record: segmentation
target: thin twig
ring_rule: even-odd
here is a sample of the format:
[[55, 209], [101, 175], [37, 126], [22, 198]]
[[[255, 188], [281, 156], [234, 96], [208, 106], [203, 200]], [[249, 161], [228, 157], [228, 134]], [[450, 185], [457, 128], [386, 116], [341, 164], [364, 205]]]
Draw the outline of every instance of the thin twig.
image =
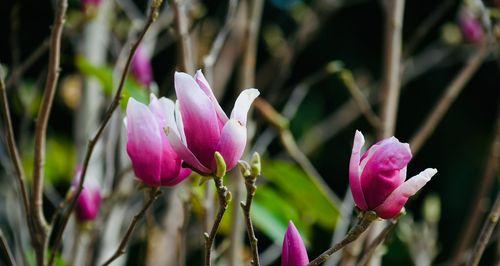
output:
[[231, 194], [228, 190], [226, 186], [224, 186], [222, 177], [217, 177], [215, 174], [213, 178], [218, 195], [219, 209], [216, 217], [212, 227], [210, 233], [204, 232], [205, 242], [205, 266], [211, 266], [211, 256], [212, 246], [219, 227], [226, 210], [231, 199]]
[[373, 212], [363, 212], [359, 218], [358, 223], [349, 231], [344, 239], [324, 252], [319, 256], [310, 262], [307, 266], [315, 266], [319, 265], [325, 261], [334, 253], [340, 250], [350, 243], [356, 240], [369, 226], [373, 221], [377, 219], [377, 215]]
[[412, 136], [410, 143], [413, 154], [416, 154], [420, 149], [424, 143], [432, 133], [451, 105], [480, 66], [487, 55], [489, 50], [487, 42], [485, 42], [470, 58], [467, 63], [456, 76], [445, 90], [442, 96], [417, 132]]
[[364, 251], [364, 255], [363, 256], [357, 265], [359, 266], [363, 266], [367, 265], [375, 251], [378, 246], [385, 241], [385, 240], [392, 230], [396, 227], [397, 223], [397, 220], [390, 220], [389, 223], [379, 234], [368, 246]]
[[243, 84], [243, 88], [247, 88], [251, 86], [255, 86], [255, 69], [257, 57], [257, 52], [258, 36], [260, 27], [263, 8], [264, 0], [247, 0], [247, 13], [245, 33], [246, 42], [245, 43], [245, 48], [243, 56], [243, 67], [241, 73]]
[[205, 69], [205, 75], [209, 83], [213, 85], [214, 79], [214, 72], [213, 68], [219, 57], [222, 48], [227, 38], [233, 27], [234, 22], [239, 0], [229, 0], [228, 6], [228, 10], [226, 16], [225, 23], [221, 30], [219, 31], [212, 44], [210, 51], [207, 56], [204, 57], [203, 61]]
[[334, 205], [340, 204], [340, 201], [336, 195], [326, 183], [314, 166], [309, 160], [305, 154], [301, 151], [288, 127], [289, 127], [289, 123], [287, 119], [277, 112], [267, 101], [262, 98], [257, 98], [254, 102], [254, 106], [259, 113], [272, 125], [278, 130], [281, 142], [287, 152], [301, 167], [306, 173], [311, 180]]
[[35, 234], [35, 238], [33, 242], [38, 265], [44, 265], [45, 248], [47, 244], [48, 226], [43, 211], [43, 195], [44, 173], [46, 145], [46, 135], [48, 122], [50, 115], [60, 72], [60, 61], [61, 37], [65, 21], [66, 12], [68, 4], [67, 0], [59, 0], [57, 4], [56, 14], [52, 28], [50, 40], [48, 71], [44, 92], [36, 123], [35, 134], [34, 162], [33, 169], [33, 190], [31, 212]]
[[136, 42], [132, 46], [123, 71], [118, 88], [112, 101], [105, 114], [102, 122], [93, 138], [89, 141], [83, 164], [78, 186], [76, 190], [73, 198], [62, 220], [62, 223], [55, 239], [52, 256], [49, 265], [52, 265], [53, 261], [61, 242], [62, 235], [69, 220], [71, 214], [75, 207], [76, 202], [82, 191], [86, 173], [92, 154], [96, 144], [114, 112], [118, 107], [122, 97], [123, 88], [130, 69], [132, 60], [135, 53], [148, 30], [158, 16], [159, 9], [163, 1], [161, 0], [154, 0], [146, 23]]
[[146, 213], [146, 212], [157, 198], [161, 195], [162, 191], [155, 187], [150, 189], [148, 200], [144, 204], [140, 212], [135, 215], [132, 220], [115, 253], [107, 260], [103, 264], [103, 266], [109, 265], [115, 260], [125, 253], [125, 250], [129, 240], [132, 235], [137, 224], [143, 217]]
[[470, 209], [466, 223], [464, 223], [462, 233], [459, 238], [457, 246], [456, 246], [452, 256], [452, 265], [457, 265], [463, 262], [463, 255], [473, 239], [474, 235], [477, 233], [480, 220], [486, 210], [478, 206], [482, 206], [491, 190], [497, 172], [500, 159], [500, 108], [498, 112], [495, 132], [495, 136], [492, 142], [489, 157], [485, 169], [478, 186], [477, 191], [473, 200], [469, 207]]
[[25, 175], [19, 152], [17, 148], [16, 141], [14, 137], [14, 133], [13, 128], [7, 96], [5, 83], [4, 83], [2, 67], [0, 65], [0, 97], [2, 114], [2, 118], [4, 122], [6, 129], [6, 137], [7, 145], [12, 164], [13, 164], [15, 173], [15, 177], [18, 183], [21, 193], [21, 197], [24, 209], [24, 213], [26, 218], [26, 222], [28, 226], [31, 235], [33, 234], [33, 230], [31, 220], [30, 205], [29, 198], [25, 182]]
[[494, 205], [484, 224], [480, 234], [479, 238], [478, 238], [471, 256], [466, 266], [475, 266], [479, 264], [480, 260], [485, 249], [500, 217], [500, 195], [497, 195]]
[[396, 122], [400, 91], [401, 63], [402, 32], [403, 24], [403, 19], [405, 0], [391, 0], [387, 2], [387, 9], [385, 45], [385, 58], [383, 84], [381, 90], [384, 101], [382, 108], [382, 113], [381, 117], [383, 122], [382, 129], [379, 134], [381, 138], [389, 137], [394, 134]]
[[360, 110], [366, 118], [368, 122], [372, 125], [374, 129], [379, 129], [382, 124], [380, 119], [371, 108], [371, 104], [358, 86], [351, 72], [347, 70], [343, 70], [340, 74], [342, 80], [348, 89], [352, 97], [358, 106]]
[[184, 0], [173, 0], [172, 5], [175, 15], [175, 19], [177, 32], [180, 44], [179, 47], [179, 58], [182, 62], [182, 66], [185, 72], [192, 74], [194, 73], [194, 64], [192, 46], [191, 39], [189, 33], [189, 23], [188, 18], [186, 12], [186, 5]]
[[247, 167], [240, 165], [240, 170], [245, 181], [245, 185], [247, 193], [245, 203], [241, 202], [240, 205], [243, 211], [245, 217], [245, 221], [247, 229], [247, 235], [249, 240], [252, 253], [252, 259], [251, 264], [254, 266], [259, 266], [260, 264], [258, 249], [258, 240], [255, 235], [253, 224], [251, 218], [251, 209], [252, 201], [255, 195], [257, 187], [256, 184], [257, 178], [260, 174], [260, 156], [256, 152], [253, 157], [252, 164], [251, 166]]
[[8, 259], [9, 265], [14, 266], [18, 264], [16, 263], [13, 255], [10, 249], [2, 231], [0, 229], [0, 248], [2, 249], [3, 253], [3, 257]]

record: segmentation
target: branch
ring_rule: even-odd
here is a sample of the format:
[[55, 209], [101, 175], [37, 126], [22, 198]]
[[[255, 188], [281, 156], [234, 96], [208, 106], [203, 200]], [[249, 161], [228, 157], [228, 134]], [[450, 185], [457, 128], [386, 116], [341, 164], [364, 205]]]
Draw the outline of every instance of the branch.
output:
[[432, 133], [451, 105], [460, 93], [486, 57], [489, 51], [487, 42], [485, 42], [470, 58], [465, 66], [461, 70], [445, 90], [441, 98], [420, 128], [411, 139], [410, 144], [412, 148], [413, 154], [416, 154], [420, 149], [424, 143]]
[[14, 133], [13, 128], [8, 101], [7, 97], [6, 88], [3, 78], [3, 71], [0, 65], [0, 97], [2, 114], [2, 118], [4, 122], [6, 129], [6, 138], [8, 149], [9, 154], [15, 171], [15, 176], [18, 183], [19, 189], [20, 187], [22, 201], [27, 224], [31, 235], [33, 238], [33, 230], [31, 220], [30, 206], [28, 193], [26, 188], [25, 179], [25, 174], [23, 168], [22, 162], [17, 148], [16, 141], [14, 137]]
[[218, 212], [209, 235], [206, 231], [204, 234], [205, 240], [205, 266], [211, 266], [211, 252], [213, 243], [219, 227], [226, 210], [231, 199], [231, 194], [228, 190], [226, 186], [223, 185], [223, 181], [222, 176], [218, 177], [216, 174], [213, 178], [216, 189], [218, 194], [219, 208]]
[[18, 80], [20, 80], [23, 74], [48, 50], [50, 42], [49, 39], [45, 39], [28, 57], [28, 58], [12, 71], [12, 73], [6, 82], [5, 88], [9, 88], [15, 84], [16, 84]]
[[96, 144], [114, 112], [118, 107], [122, 97], [123, 88], [131, 66], [131, 63], [136, 51], [148, 30], [158, 16], [159, 9], [163, 1], [164, 0], [154, 0], [151, 6], [150, 12], [146, 23], [136, 42], [132, 46], [123, 71], [118, 88], [112, 101], [105, 114], [102, 122], [93, 138], [89, 140], [83, 164], [78, 186], [73, 198], [62, 220], [61, 226], [56, 236], [52, 255], [50, 265], [52, 265], [56, 253], [55, 251], [59, 249], [61, 242], [62, 235], [69, 220], [71, 214], [75, 207], [76, 202], [82, 191], [87, 169], [94, 149]]
[[342, 70], [340, 74], [340, 78], [348, 89], [352, 97], [367, 120], [373, 127], [375, 129], [381, 128], [382, 124], [380, 119], [375, 113], [372, 109], [370, 103], [361, 90], [358, 86], [351, 72], [347, 70]]
[[194, 63], [192, 51], [192, 46], [191, 39], [189, 35], [189, 23], [188, 18], [186, 14], [186, 6], [183, 0], [173, 0], [172, 5], [174, 10], [177, 32], [180, 44], [179, 51], [179, 56], [182, 61], [182, 66], [184, 71], [190, 74], [193, 74], [195, 70], [194, 67]]
[[252, 201], [254, 197], [257, 188], [256, 183], [257, 177], [261, 174], [261, 170], [260, 157], [258, 153], [254, 153], [251, 166], [244, 162], [239, 162], [240, 170], [245, 180], [245, 185], [247, 193], [245, 203], [241, 202], [240, 204], [244, 214], [247, 228], [247, 233], [252, 253], [252, 259], [251, 264], [255, 266], [259, 266], [260, 264], [258, 250], [258, 239], [256, 238], [250, 212], [251, 208]]
[[382, 90], [381, 90], [384, 101], [382, 109], [382, 119], [383, 123], [381, 132], [379, 134], [381, 138], [389, 137], [394, 134], [396, 122], [400, 91], [401, 63], [402, 31], [405, 0], [391, 0], [387, 2], [387, 9], [385, 45], [385, 60], [383, 81]]
[[477, 241], [471, 256], [467, 264], [469, 266], [475, 266], [479, 264], [482, 255], [486, 247], [498, 221], [500, 217], [500, 195], [497, 195], [494, 205], [486, 221], [485, 222], [480, 235]]
[[125, 249], [132, 234], [138, 222], [142, 219], [146, 212], [154, 202], [162, 193], [157, 187], [152, 187], [149, 194], [149, 199], [145, 203], [139, 213], [135, 215], [120, 243], [116, 251], [107, 261], [103, 263], [103, 266], [106, 266], [110, 264], [115, 260], [125, 253]]
[[498, 166], [500, 159], [500, 109], [499, 109], [496, 123], [495, 136], [492, 142], [489, 157], [483, 174], [479, 183], [477, 191], [473, 200], [469, 207], [470, 209], [466, 223], [463, 226], [463, 233], [459, 238], [458, 243], [453, 253], [452, 260], [452, 265], [457, 265], [463, 262], [462, 259], [465, 252], [475, 234], [477, 233], [480, 220], [486, 210], [477, 206], [482, 206], [486, 199], [493, 186], [492, 186], [495, 179], [495, 175], [498, 170]]
[[1, 248], [3, 253], [3, 257], [6, 258], [11, 266], [16, 266], [17, 264], [15, 261], [14, 257], [8, 245], [8, 243], [5, 238], [2, 231], [0, 229], [0, 248]]
[[46, 145], [46, 132], [51, 110], [60, 72], [60, 59], [61, 37], [65, 21], [65, 17], [68, 4], [66, 0], [59, 0], [57, 4], [56, 14], [52, 28], [50, 40], [49, 55], [48, 72], [43, 96], [37, 119], [35, 131], [34, 166], [33, 167], [33, 193], [31, 211], [34, 233], [33, 245], [36, 253], [37, 261], [38, 265], [44, 265], [45, 248], [47, 244], [47, 240], [48, 228], [43, 211], [43, 194], [44, 172]]
[[214, 73], [213, 69], [214, 65], [218, 59], [222, 48], [225, 42], [227, 37], [231, 31], [233, 26], [238, 4], [238, 0], [229, 0], [227, 13], [224, 26], [218, 33], [215, 39], [212, 44], [209, 54], [205, 56], [203, 60], [205, 69], [205, 76], [207, 77], [209, 84], [213, 84], [214, 76], [213, 78]]
[[289, 123], [287, 119], [280, 114], [265, 100], [259, 97], [254, 102], [254, 106], [259, 113], [272, 125], [278, 129], [281, 142], [287, 152], [301, 167], [311, 179], [311, 180], [324, 194], [333, 204], [337, 205], [341, 202], [336, 195], [326, 183], [314, 166], [303, 152], [299, 148], [292, 134], [289, 129]]
[[307, 266], [315, 266], [319, 265], [325, 261], [334, 253], [340, 250], [350, 243], [354, 241], [365, 231], [373, 221], [377, 219], [377, 215], [373, 212], [362, 212], [357, 224], [350, 230], [344, 239], [324, 252], [319, 256], [310, 262]]
[[379, 234], [368, 246], [365, 250], [363, 256], [360, 261], [357, 265], [359, 266], [363, 266], [368, 265], [369, 262], [373, 254], [376, 249], [381, 243], [385, 241], [385, 240], [389, 234], [395, 228], [397, 224], [397, 220], [390, 220], [389, 223]]
[[247, 88], [255, 85], [255, 70], [257, 55], [257, 50], [258, 38], [262, 14], [263, 8], [264, 0], [246, 0], [248, 4], [247, 5], [247, 13], [245, 37], [246, 39], [245, 48], [243, 56], [243, 66], [241, 71], [242, 83], [242, 88]]

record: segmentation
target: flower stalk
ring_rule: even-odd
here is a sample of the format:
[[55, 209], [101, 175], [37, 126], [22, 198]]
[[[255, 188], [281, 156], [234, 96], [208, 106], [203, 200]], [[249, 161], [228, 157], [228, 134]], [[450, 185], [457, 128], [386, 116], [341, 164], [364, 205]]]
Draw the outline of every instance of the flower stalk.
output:
[[372, 211], [368, 211], [364, 212], [361, 212], [357, 223], [347, 234], [345, 238], [324, 252], [319, 256], [310, 262], [307, 266], [314, 266], [319, 265], [325, 261], [334, 253], [340, 250], [350, 243], [356, 240], [361, 234], [367, 230], [370, 224], [378, 218], [377, 214]]
[[214, 240], [221, 222], [231, 200], [231, 193], [228, 189], [223, 182], [223, 178], [226, 173], [226, 164], [222, 156], [219, 152], [215, 152], [214, 154], [215, 162], [216, 160], [217, 169], [213, 177], [214, 182], [216, 190], [218, 195], [219, 209], [210, 232], [211, 233], [206, 232], [204, 233], [205, 241], [205, 266], [211, 266], [211, 253]]
[[242, 174], [245, 180], [245, 185], [247, 193], [245, 202], [241, 202], [240, 204], [244, 214], [247, 228], [247, 233], [252, 253], [252, 259], [251, 264], [255, 266], [259, 266], [260, 264], [258, 250], [258, 240], [255, 235], [254, 229], [250, 213], [252, 201], [254, 197], [257, 188], [256, 183], [257, 178], [261, 173], [261, 167], [260, 156], [257, 152], [253, 154], [250, 166], [246, 161], [239, 161], [239, 167]]

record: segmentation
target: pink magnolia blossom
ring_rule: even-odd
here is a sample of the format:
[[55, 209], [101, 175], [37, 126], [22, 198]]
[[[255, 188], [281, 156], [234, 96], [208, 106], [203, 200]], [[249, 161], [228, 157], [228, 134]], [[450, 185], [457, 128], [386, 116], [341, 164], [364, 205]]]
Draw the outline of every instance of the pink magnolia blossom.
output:
[[167, 131], [168, 138], [174, 149], [188, 166], [202, 174], [213, 174], [216, 170], [216, 164], [214, 154], [217, 150], [224, 159], [228, 171], [235, 167], [244, 152], [247, 139], [247, 131], [246, 126], [248, 110], [255, 98], [259, 95], [259, 91], [255, 89], [247, 89], [242, 92], [237, 99], [230, 117], [225, 114], [216, 99], [207, 81], [200, 70], [193, 77], [185, 73], [176, 72], [174, 78], [175, 88], [178, 100], [176, 108], [176, 117], [177, 127], [171, 126]]
[[172, 148], [163, 131], [164, 128], [171, 127], [175, 128], [174, 113], [174, 103], [170, 100], [163, 97], [158, 99], [152, 93], [149, 106], [147, 106], [130, 97], [128, 102], [125, 121], [127, 129], [127, 152], [132, 162], [133, 169], [137, 177], [144, 183], [150, 186], [173, 186], [181, 182], [189, 175], [191, 171], [181, 167], [182, 162], [180, 157]]
[[143, 49], [139, 47], [136, 52], [133, 58], [131, 69], [132, 73], [140, 84], [147, 87], [150, 85], [153, 80], [153, 72], [151, 62], [149, 57], [145, 53]]
[[309, 262], [307, 252], [302, 239], [298, 231], [292, 222], [290, 220], [283, 242], [281, 264], [281, 266], [306, 266]]
[[[81, 222], [91, 221], [96, 219], [99, 213], [102, 200], [101, 190], [98, 182], [93, 176], [89, 176], [85, 178], [85, 179], [81, 193], [76, 202], [75, 211], [77, 219]], [[78, 167], [73, 180], [72, 188], [75, 192], [78, 187], [82, 168]]]
[[419, 190], [437, 173], [436, 169], [428, 168], [417, 175], [405, 181], [406, 178], [407, 166], [412, 157], [409, 144], [400, 142], [394, 137], [388, 138], [381, 141], [372, 146], [361, 156], [361, 150], [364, 143], [364, 138], [361, 132], [356, 131], [354, 141], [350, 162], [349, 174], [351, 191], [357, 207], [365, 211], [375, 211], [379, 217], [386, 219], [392, 218], [398, 215], [409, 198]]
[[485, 33], [482, 25], [480, 21], [472, 12], [465, 10], [460, 13], [459, 20], [459, 25], [463, 36], [464, 36], [465, 40], [471, 43], [482, 43], [485, 37]]

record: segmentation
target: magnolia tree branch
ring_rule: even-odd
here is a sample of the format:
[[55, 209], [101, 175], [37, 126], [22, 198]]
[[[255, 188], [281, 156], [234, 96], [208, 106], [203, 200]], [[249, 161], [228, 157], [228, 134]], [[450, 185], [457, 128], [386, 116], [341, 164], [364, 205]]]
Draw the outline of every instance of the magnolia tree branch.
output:
[[13, 127], [10, 112], [10, 110], [7, 97], [6, 88], [3, 77], [3, 71], [0, 65], [0, 100], [2, 116], [6, 129], [6, 139], [7, 143], [8, 151], [10, 155], [11, 161], [14, 167], [15, 175], [17, 181], [21, 192], [21, 197], [24, 209], [24, 213], [26, 218], [26, 222], [30, 231], [30, 234], [33, 234], [33, 230], [31, 222], [30, 207], [29, 198], [25, 182], [25, 175], [14, 135]]
[[390, 220], [389, 223], [372, 242], [365, 248], [363, 257], [361, 259], [357, 265], [362, 266], [369, 265], [369, 262], [376, 249], [380, 244], [384, 242], [387, 237], [397, 225], [397, 220]]
[[49, 52], [48, 72], [43, 96], [37, 119], [35, 131], [34, 163], [33, 168], [33, 191], [31, 211], [34, 233], [34, 237], [33, 242], [38, 265], [44, 265], [45, 248], [47, 244], [48, 226], [43, 211], [43, 194], [44, 172], [46, 145], [46, 135], [48, 122], [50, 115], [59, 77], [60, 69], [60, 60], [61, 38], [68, 4], [66, 0], [60, 0], [57, 2], [56, 13], [51, 32]]
[[331, 255], [345, 247], [348, 244], [356, 240], [362, 233], [366, 231], [371, 223], [377, 219], [378, 219], [377, 215], [373, 212], [369, 211], [370, 212], [363, 212], [361, 213], [357, 223], [347, 234], [344, 239], [327, 250], [320, 255], [309, 263], [308, 266], [315, 266], [319, 265], [327, 260]]
[[410, 140], [410, 144], [414, 155], [422, 148], [424, 142], [428, 139], [451, 105], [480, 66], [488, 54], [489, 51], [487, 42], [484, 42], [470, 58], [467, 63], [456, 76], [445, 90], [445, 91], [440, 99], [436, 104], [431, 112], [423, 124]]
[[190, 74], [194, 73], [195, 69], [193, 57], [192, 44], [191, 39], [189, 35], [189, 21], [186, 12], [186, 5], [184, 0], [173, 0], [172, 5], [175, 15], [175, 22], [180, 45], [179, 46], [179, 59], [181, 60], [184, 71]]
[[94, 149], [107, 124], [110, 120], [114, 112], [118, 107], [122, 97], [122, 92], [131, 66], [132, 60], [136, 51], [140, 45], [149, 28], [158, 17], [159, 10], [163, 0], [153, 0], [148, 18], [145, 25], [136, 42], [132, 46], [123, 71], [117, 90], [113, 99], [105, 114], [102, 122], [93, 138], [89, 140], [83, 163], [78, 185], [70, 204], [61, 222], [60, 228], [56, 235], [54, 247], [54, 251], [52, 254], [51, 261], [53, 263], [56, 252], [60, 246], [62, 235], [69, 220], [71, 214], [75, 207], [76, 202], [82, 191], [85, 179], [86, 172]]
[[383, 123], [380, 135], [381, 138], [389, 137], [394, 134], [396, 122], [400, 91], [401, 63], [402, 32], [403, 24], [403, 19], [405, 0], [391, 0], [387, 2], [387, 9], [385, 45], [385, 59], [382, 90], [384, 102], [382, 109], [382, 119]]
[[472, 252], [471, 256], [466, 266], [475, 266], [479, 264], [482, 255], [497, 224], [500, 217], [500, 195], [497, 195], [494, 205], [484, 224], [479, 237]]
[[12, 71], [12, 73], [9, 78], [6, 82], [6, 88], [9, 88], [15, 84], [16, 84], [18, 80], [20, 80], [24, 73], [48, 50], [50, 43], [49, 39], [45, 39], [39, 46], [18, 66]]
[[108, 265], [125, 253], [126, 247], [138, 222], [143, 218], [147, 211], [151, 206], [154, 202], [162, 193], [157, 187], [150, 188], [149, 196], [148, 200], [144, 204], [141, 210], [133, 217], [132, 221], [129, 226], [118, 247], [114, 254], [106, 261], [102, 264], [104, 266]]
[[14, 266], [18, 264], [16, 263], [13, 255], [10, 249], [2, 231], [0, 229], [0, 247], [3, 253], [3, 257], [6, 258], [9, 265]]
[[250, 165], [243, 161], [239, 161], [239, 167], [242, 174], [245, 180], [245, 185], [247, 193], [245, 203], [241, 202], [240, 204], [244, 214], [247, 228], [247, 233], [252, 253], [252, 259], [251, 264], [255, 266], [259, 266], [260, 264], [258, 249], [258, 239], [256, 238], [250, 212], [253, 198], [254, 198], [257, 187], [256, 185], [256, 181], [261, 172], [260, 154], [254, 153], [252, 160]]
[[228, 189], [223, 183], [223, 178], [226, 173], [226, 166], [224, 160], [222, 156], [219, 152], [215, 152], [214, 156], [217, 163], [217, 171], [214, 175], [213, 178], [216, 190], [218, 195], [219, 209], [209, 234], [208, 232], [204, 232], [205, 244], [205, 266], [211, 266], [211, 253], [214, 240], [221, 222], [231, 200], [231, 193]]

